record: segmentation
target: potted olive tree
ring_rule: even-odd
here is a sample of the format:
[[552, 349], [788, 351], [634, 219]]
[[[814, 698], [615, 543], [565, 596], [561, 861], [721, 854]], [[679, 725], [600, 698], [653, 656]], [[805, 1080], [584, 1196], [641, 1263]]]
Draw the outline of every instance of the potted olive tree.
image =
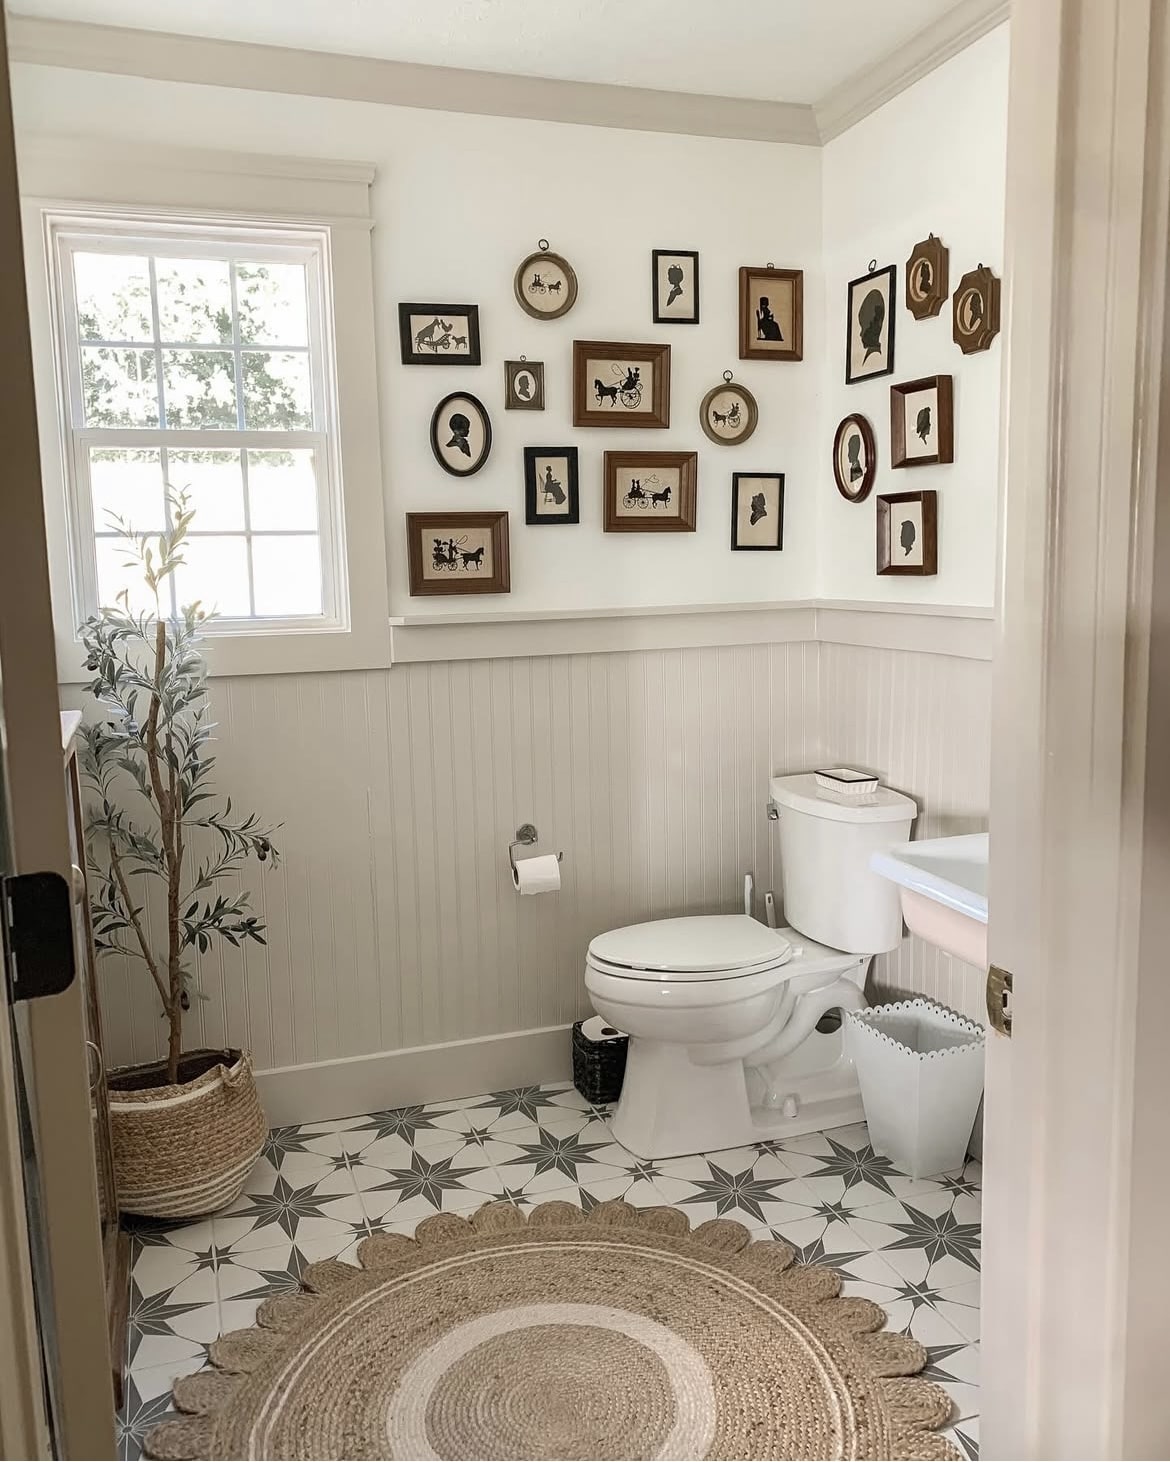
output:
[[[129, 565], [140, 570], [154, 608], [139, 613], [125, 590], [80, 629], [100, 715], [85, 731], [83, 768], [89, 792], [87, 844], [93, 926], [97, 951], [137, 962], [154, 987], [168, 1032], [166, 1059], [112, 1072], [108, 1083], [119, 1206], [127, 1213], [183, 1218], [215, 1211], [237, 1197], [265, 1139], [266, 1127], [248, 1055], [238, 1050], [183, 1050], [183, 1018], [199, 992], [196, 962], [220, 940], [237, 947], [248, 941], [264, 943], [265, 924], [251, 912], [248, 892], [220, 888], [252, 858], [271, 866], [279, 859], [270, 827], [253, 814], [242, 816], [211, 790], [213, 766], [206, 671], [198, 640], [208, 617], [197, 603], [172, 613], [171, 586], [194, 517], [185, 494], [168, 494], [170, 528], [158, 534], [139, 534], [117, 518]], [[151, 885], [160, 885], [160, 895], [147, 913]]]

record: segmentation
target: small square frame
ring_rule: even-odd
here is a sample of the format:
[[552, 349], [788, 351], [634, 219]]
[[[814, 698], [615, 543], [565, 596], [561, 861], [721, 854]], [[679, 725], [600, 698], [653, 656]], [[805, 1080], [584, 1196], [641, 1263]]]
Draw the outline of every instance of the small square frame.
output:
[[[522, 410], [543, 411], [545, 407], [545, 370], [543, 361], [529, 361], [522, 358], [518, 360], [505, 360], [504, 365], [504, 402], [505, 410]], [[531, 399], [522, 398], [516, 391], [516, 380], [523, 373], [531, 374], [535, 383], [535, 390]]]
[[[891, 432], [891, 468], [906, 468], [953, 463], [953, 378], [949, 375], [936, 375], [890, 386]], [[936, 428], [938, 451], [930, 456], [907, 456], [904, 398], [919, 391], [933, 389], [936, 393], [937, 411]]]
[[[876, 500], [877, 505], [876, 520], [877, 534], [876, 571], [878, 575], [927, 577], [937, 574], [937, 493], [932, 489], [895, 494], [879, 495]], [[917, 502], [921, 504], [922, 565], [899, 565], [894, 558], [890, 537], [893, 519], [891, 504]]]

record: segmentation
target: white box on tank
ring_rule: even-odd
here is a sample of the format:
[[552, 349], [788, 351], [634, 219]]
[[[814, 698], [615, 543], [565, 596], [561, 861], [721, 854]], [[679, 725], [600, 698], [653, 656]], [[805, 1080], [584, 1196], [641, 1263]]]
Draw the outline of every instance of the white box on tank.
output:
[[778, 812], [784, 917], [788, 925], [818, 943], [847, 953], [876, 954], [891, 950], [899, 944], [903, 926], [897, 886], [869, 869], [870, 855], [908, 839], [917, 808], [913, 800], [884, 786], [865, 799], [837, 800], [819, 789], [813, 773], [773, 778], [769, 787]]

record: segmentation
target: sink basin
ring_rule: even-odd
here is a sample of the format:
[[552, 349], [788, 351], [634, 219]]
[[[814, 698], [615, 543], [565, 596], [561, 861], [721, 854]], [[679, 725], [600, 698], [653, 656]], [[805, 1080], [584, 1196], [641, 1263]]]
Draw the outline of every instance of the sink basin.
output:
[[871, 856], [870, 867], [899, 886], [903, 917], [910, 930], [931, 944], [982, 970], [987, 966], [987, 903], [988, 833], [982, 833], [904, 843]]

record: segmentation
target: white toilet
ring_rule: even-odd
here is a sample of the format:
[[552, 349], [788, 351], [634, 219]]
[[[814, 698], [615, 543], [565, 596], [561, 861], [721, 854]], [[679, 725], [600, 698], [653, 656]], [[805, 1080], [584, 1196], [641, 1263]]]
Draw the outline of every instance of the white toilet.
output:
[[870, 854], [907, 840], [917, 809], [912, 799], [883, 787], [867, 799], [825, 797], [812, 774], [773, 778], [770, 791], [778, 814], [785, 928], [773, 929], [744, 914], [680, 917], [629, 926], [596, 936], [587, 950], [585, 980], [596, 1013], [631, 1037], [622, 1094], [611, 1121], [615, 1138], [643, 1158], [662, 1158], [727, 1148], [767, 1138], [830, 1128], [863, 1119], [853, 1063], [844, 1055], [838, 1010], [865, 1007], [864, 986], [872, 956], [897, 947], [903, 927], [896, 885], [869, 871]]

